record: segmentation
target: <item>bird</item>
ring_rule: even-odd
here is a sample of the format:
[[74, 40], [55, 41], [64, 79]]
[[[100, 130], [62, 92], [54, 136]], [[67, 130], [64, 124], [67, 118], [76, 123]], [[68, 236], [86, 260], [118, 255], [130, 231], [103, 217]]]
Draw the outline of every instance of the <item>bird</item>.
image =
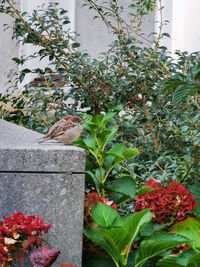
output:
[[72, 142], [77, 140], [80, 136], [83, 130], [83, 121], [80, 117], [71, 115], [66, 115], [52, 126], [49, 130], [47, 134], [38, 141], [40, 143], [44, 142], [48, 140], [56, 140], [64, 144], [71, 144]]

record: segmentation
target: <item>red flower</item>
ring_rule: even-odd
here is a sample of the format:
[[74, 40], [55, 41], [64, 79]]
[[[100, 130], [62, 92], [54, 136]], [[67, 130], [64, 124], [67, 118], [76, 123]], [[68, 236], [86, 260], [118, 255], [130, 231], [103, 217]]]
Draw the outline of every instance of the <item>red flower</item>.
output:
[[27, 251], [30, 252], [35, 245], [37, 247], [41, 245], [43, 241], [40, 236], [44, 233], [48, 232], [51, 225], [49, 224], [45, 224], [43, 220], [38, 216], [26, 216], [22, 213], [19, 212], [14, 214], [10, 217], [5, 217], [0, 223], [0, 266], [7, 266], [9, 261], [9, 265], [14, 261], [23, 261], [26, 255]]
[[26, 216], [22, 213], [19, 212], [14, 214], [10, 217], [4, 217], [4, 219], [0, 224], [0, 234], [9, 234], [13, 232], [17, 232], [29, 235], [37, 235], [37, 234], [42, 232], [47, 233], [49, 229], [52, 226], [49, 224], [45, 224], [43, 220], [37, 216]]
[[155, 218], [153, 219], [155, 222], [160, 224], [165, 223], [173, 223], [182, 221], [188, 217], [192, 216], [192, 212], [197, 205], [197, 203], [194, 196], [190, 194], [189, 190], [184, 187], [181, 183], [174, 181], [168, 183], [167, 187], [165, 187], [160, 183], [153, 179], [144, 185], [153, 187], [153, 191], [147, 193], [141, 196], [138, 196], [135, 203], [135, 211], [139, 211], [146, 208], [150, 208], [155, 214]]
[[30, 257], [31, 263], [32, 263], [34, 267], [48, 267], [52, 265], [56, 260], [60, 252], [59, 250], [55, 250], [51, 249], [47, 246], [45, 246], [40, 249], [42, 250], [35, 250], [31, 253]]
[[152, 179], [148, 181], [145, 185], [146, 186], [151, 187], [155, 189], [158, 189], [162, 187], [162, 186], [161, 182], [154, 180], [156, 179]]

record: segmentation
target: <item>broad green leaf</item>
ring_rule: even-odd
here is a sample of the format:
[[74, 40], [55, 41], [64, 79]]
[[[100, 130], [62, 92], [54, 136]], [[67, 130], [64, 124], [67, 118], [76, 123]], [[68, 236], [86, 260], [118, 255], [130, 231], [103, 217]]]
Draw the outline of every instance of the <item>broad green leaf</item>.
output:
[[161, 94], [170, 93], [174, 91], [176, 91], [174, 90], [180, 86], [187, 84], [187, 82], [176, 78], [173, 78], [163, 83], [161, 87]]
[[136, 212], [132, 215], [128, 217], [124, 226], [124, 227], [126, 231], [126, 237], [127, 241], [126, 246], [126, 254], [128, 255], [131, 247], [142, 226], [150, 222], [153, 217], [154, 216], [152, 212], [149, 211], [149, 209], [145, 209], [139, 212]]
[[92, 211], [92, 219], [99, 225], [104, 227], [108, 227], [114, 224], [117, 219], [120, 219], [120, 217], [116, 210], [115, 210], [110, 206], [103, 203], [100, 203], [94, 207]]
[[178, 257], [177, 262], [179, 264], [182, 266], [187, 267], [185, 266], [190, 267], [199, 267], [200, 265], [200, 251], [195, 250], [191, 249], [186, 251], [183, 254]]
[[84, 139], [78, 139], [78, 140], [73, 142], [73, 144], [84, 149], [88, 147], [86, 145], [85, 142], [82, 140]]
[[121, 226], [117, 227], [115, 224], [116, 219], [112, 219], [114, 224], [113, 227], [103, 229], [99, 228], [93, 229], [88, 230], [88, 229], [85, 230], [85, 234], [87, 237], [107, 251], [107, 253], [111, 256], [115, 263], [119, 264], [121, 253], [128, 256], [131, 246], [139, 232], [141, 227], [152, 219], [152, 213], [148, 210], [142, 210], [141, 212], [137, 212], [120, 222]]
[[131, 177], [127, 175], [124, 175], [119, 178], [115, 179], [111, 184], [107, 185], [107, 187], [110, 191], [122, 194], [123, 195], [130, 196], [132, 198], [136, 197], [135, 196], [136, 188], [136, 184], [135, 180]]
[[115, 138], [116, 134], [118, 129], [115, 127], [113, 127], [109, 129], [109, 133], [105, 136], [104, 141], [104, 147]]
[[96, 148], [96, 142], [95, 138], [91, 137], [86, 137], [88, 138], [84, 138], [83, 140], [86, 145], [89, 149], [95, 150]]
[[154, 257], [159, 255], [164, 252], [169, 250], [177, 246], [184, 244], [190, 244], [190, 241], [186, 238], [180, 235], [173, 234], [171, 233], [167, 233], [163, 232], [163, 233], [154, 234], [153, 236], [142, 241], [136, 253], [135, 266], [136, 267], [144, 266], [143, 265], [146, 261]]
[[105, 158], [104, 161], [104, 165], [107, 170], [109, 170], [113, 165], [115, 159], [115, 155], [108, 154]]
[[102, 147], [103, 151], [105, 147], [105, 146], [114, 139], [117, 131], [117, 128], [115, 127], [111, 127], [113, 128], [105, 129], [101, 132], [96, 134], [98, 135], [96, 135], [97, 137], [99, 146]]
[[194, 215], [198, 218], [200, 219], [200, 204], [198, 204], [198, 205], [194, 210]]
[[89, 239], [95, 243], [100, 246], [110, 255], [114, 262], [118, 264], [119, 262], [120, 255], [121, 251], [125, 245], [125, 241], [123, 237], [124, 232], [123, 227], [118, 227], [120, 228], [106, 230], [94, 229], [86, 229], [85, 228], [84, 233], [88, 239]]
[[200, 219], [200, 182], [196, 182], [192, 185], [188, 186], [188, 190], [189, 189], [191, 194], [195, 196], [197, 203], [198, 201], [198, 205], [195, 209], [194, 212], [196, 216]]
[[136, 195], [139, 196], [146, 194], [148, 192], [152, 192], [154, 189], [151, 187], [147, 186], [143, 186], [141, 187], [137, 190]]
[[139, 155], [140, 153], [138, 149], [136, 148], [127, 148], [123, 153], [123, 155], [124, 159], [129, 160], [127, 159], [131, 159]]
[[119, 157], [124, 158], [123, 153], [125, 152], [126, 148], [124, 144], [118, 143], [114, 145], [113, 146], [108, 153], [111, 154], [115, 155]]
[[181, 235], [187, 238], [192, 241], [193, 246], [199, 249], [200, 249], [200, 220], [190, 217], [192, 218], [188, 218], [184, 221], [176, 224], [171, 228], [172, 231]]
[[158, 261], [157, 265], [155, 266], [160, 267], [199, 267], [200, 265], [200, 252], [192, 249], [189, 249], [178, 256], [178, 255], [170, 255]]
[[160, 224], [156, 224], [151, 221], [151, 222], [147, 224], [141, 229], [140, 234], [141, 236], [148, 237], [155, 233], [156, 232], [164, 230], [166, 227], [166, 225], [164, 224], [158, 225]]
[[105, 175], [105, 170], [103, 169], [100, 170], [98, 167], [95, 171], [95, 175], [98, 181], [99, 180], [101, 183]]
[[111, 119], [117, 114], [113, 112], [107, 112], [103, 117], [102, 122], [100, 123], [105, 124], [107, 124], [110, 120], [111, 122]]
[[157, 262], [156, 267], [181, 267], [186, 265], [181, 265], [177, 263], [178, 256], [176, 255], [170, 255], [166, 257], [165, 257], [158, 261], [158, 264]]
[[97, 188], [101, 187], [100, 186], [100, 184], [95, 174], [94, 173], [94, 172], [88, 170], [88, 171], [85, 172], [85, 176], [87, 176], [85, 178], [87, 182], [93, 183], [96, 187]]
[[200, 84], [196, 84], [190, 85], [191, 84], [187, 85], [184, 85], [176, 89], [178, 90], [175, 91], [174, 98], [174, 103], [177, 104], [186, 99], [187, 97], [192, 95], [199, 91], [200, 91]]

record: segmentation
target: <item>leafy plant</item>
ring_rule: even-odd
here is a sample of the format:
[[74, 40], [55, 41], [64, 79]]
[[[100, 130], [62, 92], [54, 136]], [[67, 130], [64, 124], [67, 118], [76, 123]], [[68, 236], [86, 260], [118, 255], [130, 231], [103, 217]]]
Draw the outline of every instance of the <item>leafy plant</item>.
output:
[[112, 182], [107, 183], [109, 176], [113, 173], [115, 169], [120, 167], [124, 163], [131, 160], [138, 155], [139, 155], [139, 151], [135, 148], [130, 147], [128, 148], [122, 143], [114, 143], [113, 141], [116, 139], [117, 127], [113, 125], [111, 125], [111, 121], [116, 114], [113, 112], [109, 112], [104, 115], [100, 114], [95, 116], [90, 115], [86, 115], [85, 119], [85, 123], [86, 135], [85, 137], [75, 142], [75, 144], [84, 149], [92, 156], [92, 160], [88, 160], [87, 164], [88, 168], [86, 171], [88, 179], [95, 185], [98, 193], [104, 197], [105, 188], [109, 191], [118, 193], [122, 197], [120, 198], [127, 197], [131, 198], [134, 197], [136, 184], [134, 180], [131, 176], [126, 174], [122, 175], [118, 178]]
[[[172, 59], [165, 47], [160, 46], [160, 38], [168, 36], [163, 31], [162, 26], [167, 22], [161, 21], [158, 34], [152, 34], [149, 40], [141, 33], [142, 17], [155, 8], [159, 9], [161, 17], [163, 12], [162, 1], [158, 1], [158, 8], [155, 1], [134, 1], [127, 9], [120, 6], [117, 1], [105, 0], [103, 4], [96, 0], [89, 1], [85, 0], [86, 7], [94, 11], [96, 19], [102, 19], [113, 35], [114, 40], [107, 51], [98, 58], [93, 59], [86, 51], [81, 51], [81, 46], [77, 42], [76, 34], [66, 29], [66, 25], [70, 27], [70, 23], [67, 12], [54, 3], [37, 9], [31, 14], [23, 13], [18, 10], [11, 0], [3, 0], [0, 6], [0, 11], [14, 18], [13, 37], [24, 43], [30, 43], [37, 47], [39, 51], [29, 57], [14, 58], [15, 63], [21, 66], [21, 80], [31, 72], [49, 83], [43, 82], [42, 86], [35, 84], [21, 92], [14, 88], [15, 94], [10, 93], [0, 97], [1, 113], [2, 118], [45, 133], [48, 127], [67, 113], [87, 112], [94, 115], [112, 110], [113, 106], [120, 104], [123, 109], [123, 115], [117, 118], [116, 124], [119, 128], [118, 141], [130, 146], [137, 147], [141, 153], [136, 162], [132, 160], [132, 168], [140, 183], [154, 177], [160, 180], [183, 180], [191, 183], [198, 180], [200, 167], [199, 160], [199, 97], [189, 98], [188, 105], [174, 106], [171, 102], [173, 92], [161, 96], [160, 89], [162, 84], [177, 76], [185, 82], [192, 84], [198, 82], [198, 71], [199, 53], [177, 52], [177, 60]], [[49, 61], [49, 66], [43, 69], [39, 68], [31, 70], [23, 67], [26, 61], [35, 58], [40, 60], [46, 57]], [[55, 86], [51, 81], [55, 75], [62, 81]], [[11, 85], [16, 87], [18, 84], [16, 79]], [[125, 11], [129, 15], [127, 21], [124, 15]], [[66, 85], [68, 89], [64, 89], [62, 85]]]
[[[116, 266], [128, 266], [128, 259], [130, 255], [132, 246], [137, 239], [139, 233], [142, 228], [151, 221], [153, 215], [147, 208], [141, 211], [133, 214], [127, 217], [120, 217], [118, 213], [114, 209], [107, 205], [101, 203], [94, 207], [92, 214], [92, 218], [98, 226], [98, 227], [90, 229], [85, 229], [85, 235], [95, 243], [102, 247], [111, 257], [115, 263]], [[147, 261], [158, 256], [162, 255], [163, 252], [169, 251], [174, 248], [180, 245], [185, 244], [190, 244], [190, 240], [180, 235], [170, 233], [162, 232], [153, 235], [143, 240], [136, 251], [134, 259], [134, 266], [140, 267]]]
[[180, 72], [176, 74], [168, 80], [163, 83], [161, 89], [161, 93], [174, 93], [174, 104], [178, 104], [184, 100], [186, 100], [188, 97], [196, 94], [196, 100], [194, 101], [198, 102], [200, 87], [200, 65], [199, 60], [198, 58], [196, 64], [184, 69], [184, 72]]
[[117, 266], [127, 266], [128, 257], [130, 252], [131, 246], [139, 232], [140, 228], [146, 223], [150, 221], [152, 217], [152, 215], [148, 210], [144, 210], [131, 216], [126, 219], [120, 217], [116, 211], [110, 207], [104, 204], [100, 203], [93, 210], [92, 216], [94, 220], [101, 227], [94, 229], [85, 229], [85, 235], [90, 239], [105, 249], [112, 258], [116, 265]]

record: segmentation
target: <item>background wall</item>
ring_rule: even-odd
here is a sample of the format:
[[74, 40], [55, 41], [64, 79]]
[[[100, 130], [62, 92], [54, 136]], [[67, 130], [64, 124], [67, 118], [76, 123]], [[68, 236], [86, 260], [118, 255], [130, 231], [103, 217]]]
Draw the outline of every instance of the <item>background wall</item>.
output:
[[4, 90], [5, 90], [5, 84], [7, 81], [7, 75], [9, 71], [9, 70], [14, 69], [17, 71], [17, 66], [13, 64], [12, 59], [13, 57], [17, 57], [18, 56], [19, 48], [16, 43], [15, 41], [11, 40], [11, 34], [12, 34], [11, 30], [4, 31], [4, 24], [9, 24], [9, 26], [12, 22], [12, 21], [8, 16], [0, 14], [0, 92]]
[[[199, 13], [200, 9], [200, 0], [162, 0], [164, 7], [165, 7], [163, 12], [164, 14], [164, 20], [170, 21], [165, 28], [165, 32], [169, 32], [172, 38], [165, 38], [162, 43], [173, 53], [177, 50], [193, 52], [196, 51], [200, 51], [200, 17]], [[156, 15], [156, 21], [160, 21], [159, 14], [158, 11]]]
[[[77, 0], [76, 13], [76, 30], [80, 35], [79, 40], [81, 44], [81, 48], [88, 50], [91, 55], [95, 57], [99, 55], [102, 52], [108, 50], [108, 45], [112, 42], [113, 38], [112, 34], [110, 34], [107, 28], [103, 22], [99, 19], [92, 19], [96, 14], [95, 12], [87, 9], [87, 7], [82, 7], [84, 0]], [[155, 14], [154, 12], [148, 16], [144, 18], [142, 27], [142, 31], [147, 35], [155, 30]], [[122, 0], [118, 2], [124, 7], [124, 10], [127, 10], [128, 5], [133, 1], [131, 0]]]
[[[199, 14], [200, 6], [200, 0], [162, 0], [165, 7], [164, 11], [164, 19], [171, 21], [165, 28], [165, 32], [169, 32], [171, 35], [171, 39], [167, 38], [163, 40], [163, 45], [167, 46], [173, 53], [176, 49], [187, 50], [191, 52], [200, 50], [200, 18]], [[91, 55], [96, 57], [102, 52], [107, 50], [113, 38], [104, 24], [99, 20], [93, 20], [94, 13], [85, 8], [81, 7], [84, 1], [85, 0], [56, 0], [65, 8], [69, 10], [69, 15], [72, 22], [72, 28], [80, 34], [79, 40], [82, 44], [81, 48], [88, 50]], [[33, 50], [33, 46], [27, 46], [20, 49], [11, 38], [11, 31], [3, 32], [3, 24], [10, 24], [12, 21], [8, 17], [1, 14], [0, 19], [0, 92], [6, 89], [5, 84], [7, 80], [7, 74], [10, 69], [17, 68], [13, 64], [11, 59], [19, 54], [30, 54]], [[156, 30], [158, 30], [158, 24], [154, 22], [160, 20], [159, 13], [157, 12], [151, 14], [144, 19], [143, 24], [143, 31], [147, 34]], [[21, 0], [21, 4], [22, 10], [26, 10], [30, 11], [35, 8], [43, 2], [49, 3], [51, 0]], [[120, 0], [126, 7], [131, 0]], [[39, 63], [37, 62], [32, 62], [32, 67]], [[43, 62], [43, 64], [48, 64], [48, 62]]]

